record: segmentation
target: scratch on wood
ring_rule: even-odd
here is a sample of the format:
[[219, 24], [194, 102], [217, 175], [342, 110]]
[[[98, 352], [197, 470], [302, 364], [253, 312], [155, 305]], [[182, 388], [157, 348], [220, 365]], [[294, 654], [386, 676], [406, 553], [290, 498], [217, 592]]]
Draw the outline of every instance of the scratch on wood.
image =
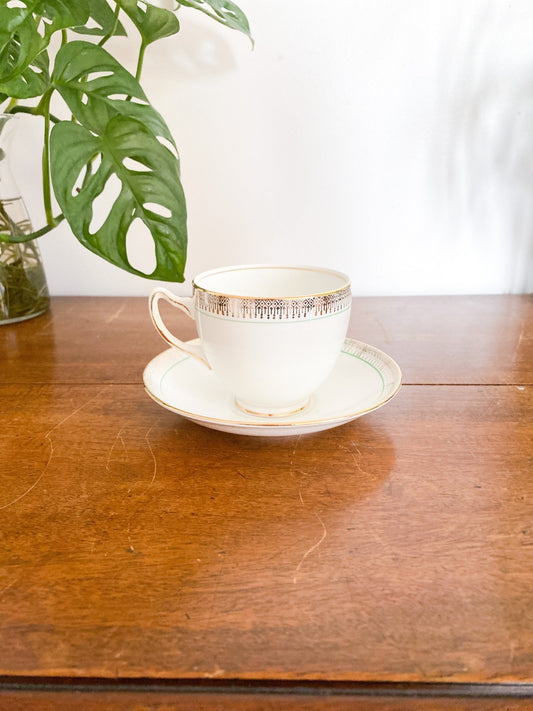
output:
[[17, 578], [15, 578], [1, 589], [0, 591], [0, 595], [1, 595], [15, 584], [16, 581], [17, 583]]
[[118, 310], [114, 313], [105, 321], [106, 325], [111, 323], [112, 322], [117, 319], [124, 310], [126, 306], [126, 302], [125, 302], [117, 309]]
[[111, 459], [114, 449], [119, 438], [120, 438], [125, 452], [125, 446], [124, 441], [121, 435], [124, 428], [124, 425], [118, 432], [113, 442], [109, 451], [106, 463], [106, 472], [110, 472]]
[[376, 316], [374, 314], [374, 319], [376, 322], [380, 327], [383, 333], [384, 339], [386, 343], [391, 343], [388, 333], [380, 319]]
[[10, 502], [0, 507], [0, 511], [18, 502], [22, 499], [33, 490], [44, 476], [49, 466], [53, 456], [54, 450], [53, 444], [48, 434], [45, 436], [48, 440], [50, 445], [50, 454], [47, 462], [45, 467], [37, 479], [26, 491]]
[[520, 347], [523, 339], [525, 330], [525, 325], [522, 329], [518, 339], [517, 348], [517, 352]]
[[150, 487], [154, 482], [156, 477], [157, 471], [157, 461], [153, 449], [149, 440], [149, 435], [153, 428], [154, 428], [155, 424], [150, 427], [145, 436], [146, 441], [153, 459], [154, 468], [153, 471], [153, 475], [149, 485]]
[[357, 453], [357, 459], [355, 458], [355, 454], [353, 454], [354, 460], [356, 463], [356, 465], [361, 474], [363, 474], [367, 476], [371, 476], [369, 472], [365, 470], [361, 467], [361, 463], [362, 455], [360, 450], [356, 447], [355, 443], [352, 442], [352, 445]]
[[220, 668], [217, 664], [217, 667], [214, 672], [210, 673], [208, 672], [204, 672], [203, 676], [210, 679], [217, 678], [222, 676], [225, 674], [225, 670]]
[[44, 333], [52, 328], [54, 324], [54, 317], [52, 313], [49, 313], [47, 320], [43, 327], [40, 328], [34, 335], [34, 337], [36, 337], [43, 333]]
[[[299, 572], [304, 562], [310, 554], [312, 554], [323, 542], [327, 536], [327, 530], [325, 525], [321, 517], [317, 513], [313, 511], [313, 514], [317, 519], [320, 523], [323, 529], [322, 535], [319, 540], [306, 551], [297, 566], [294, 573], [293, 580], [293, 584], [296, 584]], [[299, 490], [299, 497], [302, 504], [305, 508], [305, 504], [302, 497], [301, 490]]]
[[51, 428], [43, 437], [48, 437], [52, 432], [78, 413], [93, 401], [99, 397], [106, 389], [102, 389], [95, 395], [62, 420]]
[[352, 448], [353, 446], [353, 450], [340, 444], [340, 448], [341, 448], [350, 453], [354, 461], [356, 467], [359, 472], [364, 475], [370, 477], [374, 477], [371, 473], [363, 469], [361, 466], [362, 453], [355, 444], [354, 442], [350, 442]]
[[301, 435], [298, 435], [294, 448], [291, 454], [290, 461], [290, 465], [291, 469], [292, 469], [294, 457], [300, 441], [301, 437]]
[[128, 524], [126, 534], [128, 541], [129, 545], [127, 549], [131, 552], [135, 552], [135, 549], [132, 542], [130, 534], [131, 532], [131, 518], [128, 522]]

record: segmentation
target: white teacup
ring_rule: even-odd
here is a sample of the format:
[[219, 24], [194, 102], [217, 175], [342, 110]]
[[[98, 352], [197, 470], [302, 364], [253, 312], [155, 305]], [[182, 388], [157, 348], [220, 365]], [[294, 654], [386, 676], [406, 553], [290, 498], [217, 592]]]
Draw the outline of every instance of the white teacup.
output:
[[[278, 416], [288, 415], [306, 407], [312, 394], [332, 371], [343, 345], [349, 321], [351, 302], [350, 280], [345, 274], [320, 267], [253, 265], [243, 265], [216, 269], [202, 273], [193, 280], [193, 297], [180, 297], [162, 287], [154, 289], [150, 297], [150, 312], [155, 327], [167, 343], [195, 357], [213, 371], [235, 398], [237, 405], [243, 410], [252, 414]], [[159, 312], [159, 302], [161, 298], [178, 307], [196, 321], [201, 344], [183, 342], [174, 336], [165, 325]]]

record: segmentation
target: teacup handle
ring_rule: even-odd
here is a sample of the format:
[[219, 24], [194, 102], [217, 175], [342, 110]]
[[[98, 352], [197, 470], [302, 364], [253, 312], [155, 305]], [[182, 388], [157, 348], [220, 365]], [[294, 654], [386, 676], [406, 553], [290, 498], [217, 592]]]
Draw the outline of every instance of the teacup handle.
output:
[[169, 330], [164, 323], [159, 310], [159, 302], [162, 298], [181, 310], [194, 320], [194, 298], [177, 296], [167, 289], [163, 287], [157, 287], [152, 292], [150, 296], [149, 303], [150, 314], [155, 327], [163, 339], [170, 345], [192, 356], [201, 362], [210, 369], [212, 369], [205, 355], [203, 348], [200, 343], [196, 344], [190, 342], [186, 343], [175, 337]]

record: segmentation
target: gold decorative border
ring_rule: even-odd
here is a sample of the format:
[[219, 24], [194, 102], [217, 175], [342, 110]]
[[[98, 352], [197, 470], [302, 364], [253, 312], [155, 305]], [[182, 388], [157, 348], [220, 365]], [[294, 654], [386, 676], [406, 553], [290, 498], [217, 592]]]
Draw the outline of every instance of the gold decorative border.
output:
[[203, 290], [195, 289], [195, 304], [198, 311], [226, 318], [244, 320], [286, 321], [290, 320], [313, 319], [331, 315], [347, 309], [351, 306], [351, 291], [349, 286], [334, 292], [313, 296], [282, 298], [267, 298], [233, 297]]

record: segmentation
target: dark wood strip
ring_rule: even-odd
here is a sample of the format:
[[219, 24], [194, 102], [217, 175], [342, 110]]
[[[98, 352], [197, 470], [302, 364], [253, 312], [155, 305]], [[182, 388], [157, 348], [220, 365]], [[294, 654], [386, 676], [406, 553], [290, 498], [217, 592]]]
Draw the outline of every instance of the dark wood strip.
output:
[[0, 709], [7, 711], [14, 709], [18, 711], [100, 711], [318, 711], [524, 711], [532, 708], [532, 698], [495, 697], [479, 698], [454, 696], [446, 697], [428, 697], [380, 696], [360, 694], [330, 695], [291, 694], [207, 693], [173, 692], [93, 691], [5, 691], [0, 691]]

